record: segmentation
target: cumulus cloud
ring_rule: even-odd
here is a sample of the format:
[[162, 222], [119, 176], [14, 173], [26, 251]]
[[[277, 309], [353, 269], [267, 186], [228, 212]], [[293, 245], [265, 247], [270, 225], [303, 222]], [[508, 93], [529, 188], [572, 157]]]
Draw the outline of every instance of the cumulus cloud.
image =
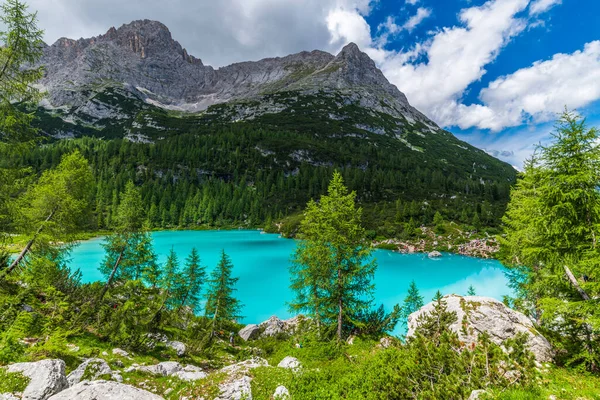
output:
[[411, 31], [427, 18], [431, 15], [431, 9], [427, 8], [420, 7], [419, 9], [418, 7], [417, 13], [410, 18], [408, 20], [402, 27], [410, 32]]
[[482, 112], [471, 122], [472, 126], [497, 130], [507, 127], [521, 125], [526, 119], [532, 119], [534, 123], [548, 121], [554, 119], [556, 114], [566, 106], [572, 109], [585, 106], [600, 99], [600, 41], [593, 41], [585, 45], [583, 49], [570, 54], [556, 54], [550, 60], [534, 62], [530, 67], [520, 69], [510, 75], [498, 78], [481, 91], [480, 96], [486, 110]]
[[554, 6], [562, 3], [562, 0], [536, 0], [531, 3], [529, 10], [530, 15], [537, 15], [547, 11]]
[[[466, 108], [460, 104], [460, 99], [469, 85], [478, 80], [486, 73], [485, 66], [494, 60], [502, 48], [515, 36], [524, 30], [526, 23], [516, 16], [528, 6], [529, 0], [491, 0], [481, 6], [463, 9], [458, 16], [462, 25], [449, 28], [443, 28], [429, 40], [408, 51], [395, 53], [391, 52], [381, 66], [386, 76], [404, 92], [412, 103], [439, 123], [445, 126], [460, 125], [470, 125], [463, 120], [473, 118], [470, 114], [474, 111]], [[424, 54], [426, 61], [418, 62]], [[486, 113], [490, 111], [483, 109], [478, 111]]]
[[412, 5], [417, 5], [415, 4], [419, 3], [420, 0], [406, 0], [406, 3]]

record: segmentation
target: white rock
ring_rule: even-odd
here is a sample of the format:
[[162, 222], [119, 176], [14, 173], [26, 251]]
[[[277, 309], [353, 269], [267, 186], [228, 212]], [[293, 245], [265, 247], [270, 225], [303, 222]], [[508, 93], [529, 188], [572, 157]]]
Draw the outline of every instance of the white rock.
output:
[[469, 400], [479, 400], [482, 395], [486, 393], [486, 391], [484, 390], [473, 390], [468, 399]]
[[273, 316], [266, 321], [265, 321], [258, 326], [263, 329], [264, 329], [263, 336], [274, 336], [281, 333], [285, 332], [284, 326], [285, 328], [284, 322], [277, 317]]
[[[528, 337], [527, 344], [529, 349], [534, 354], [537, 361], [542, 362], [550, 361], [553, 356], [552, 346], [535, 328], [531, 320], [523, 314], [509, 308], [496, 299], [478, 296], [447, 295], [443, 298], [447, 305], [448, 311], [457, 313], [457, 321], [449, 327], [457, 333], [461, 341], [467, 344], [475, 343], [480, 332], [487, 332], [490, 336], [490, 340], [499, 345], [507, 339], [512, 338], [519, 333], [523, 333]], [[431, 312], [434, 308], [433, 303], [429, 303], [409, 316], [407, 337], [413, 336], [418, 325], [418, 320], [421, 315]], [[463, 327], [463, 322], [466, 322], [466, 333]]]
[[278, 367], [296, 370], [302, 367], [301, 362], [297, 359], [293, 357], [289, 356], [286, 356], [278, 365]]
[[203, 379], [208, 375], [199, 367], [191, 365], [186, 365], [182, 370], [177, 372], [173, 374], [173, 376], [185, 381], [193, 381]]
[[442, 257], [442, 254], [440, 252], [436, 251], [433, 251], [428, 254], [429, 259], [430, 258], [438, 258]]
[[22, 398], [12, 393], [3, 393], [1, 394], [0, 395], [0, 400], [19, 400]]
[[166, 341], [166, 346], [176, 351], [177, 355], [181, 357], [186, 354], [186, 346], [184, 343], [177, 341]]
[[247, 325], [238, 332], [239, 336], [245, 341], [251, 340], [257, 338], [260, 332], [260, 329], [258, 325], [252, 324], [248, 324], [250, 325]]
[[275, 391], [273, 395], [273, 399], [276, 400], [289, 400], [290, 398], [290, 394], [288, 390], [285, 386], [278, 386]]
[[7, 371], [10, 373], [20, 372], [31, 380], [23, 392], [22, 399], [27, 400], [44, 400], [68, 387], [68, 382], [65, 373], [65, 364], [63, 360], [48, 359], [37, 362], [12, 364], [8, 366]]
[[214, 400], [252, 400], [251, 385], [251, 379], [247, 376], [240, 377], [241, 378], [218, 385], [220, 389], [220, 395]]
[[87, 380], [94, 380], [98, 379], [101, 375], [112, 375], [113, 372], [106, 361], [102, 359], [96, 358], [92, 358], [86, 360], [67, 376], [67, 380], [70, 387], [82, 381], [85, 375]]
[[245, 373], [252, 369], [269, 365], [267, 360], [259, 357], [253, 357], [253, 358], [231, 365], [225, 367], [220, 370], [221, 373], [225, 373], [229, 375], [233, 375], [241, 373]]
[[163, 400], [163, 398], [147, 391], [128, 385], [110, 381], [100, 381], [84, 381], [51, 397], [50, 400], [122, 400]]
[[115, 355], [123, 357], [129, 357], [129, 353], [119, 348], [116, 348], [112, 350], [112, 354]]
[[393, 339], [389, 337], [384, 337], [380, 339], [379, 347], [386, 349], [392, 346], [393, 342]]
[[178, 372], [183, 370], [182, 366], [178, 362], [168, 361], [166, 362], [162, 362], [158, 364], [149, 366], [142, 366], [137, 368], [138, 371], [146, 372], [157, 375], [166, 376], [170, 376]]

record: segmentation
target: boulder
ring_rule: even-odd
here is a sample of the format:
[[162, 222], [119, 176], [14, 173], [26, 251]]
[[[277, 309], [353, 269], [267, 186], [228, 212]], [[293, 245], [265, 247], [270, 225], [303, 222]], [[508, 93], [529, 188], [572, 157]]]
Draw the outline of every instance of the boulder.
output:
[[267, 360], [259, 357], [252, 357], [252, 358], [235, 364], [224, 367], [220, 370], [221, 373], [225, 373], [229, 375], [237, 375], [246, 373], [252, 369], [269, 365]]
[[485, 395], [486, 391], [484, 390], [475, 390], [473, 391], [472, 391], [468, 399], [469, 400], [479, 400], [484, 393]]
[[128, 385], [115, 382], [98, 380], [100, 381], [83, 381], [51, 397], [50, 400], [115, 400], [119, 399], [136, 400], [163, 400], [163, 398], [150, 392]]
[[138, 367], [137, 370], [143, 372], [147, 372], [156, 375], [166, 376], [170, 376], [174, 374], [183, 370], [182, 366], [178, 362], [168, 361], [166, 362], [162, 362], [156, 365], [144, 366]]
[[258, 326], [264, 330], [262, 336], [274, 336], [281, 333], [285, 333], [285, 323], [276, 316], [272, 316], [266, 321], [265, 321]]
[[96, 380], [104, 375], [108, 375], [112, 376], [115, 375], [106, 361], [98, 358], [91, 358], [86, 360], [81, 364], [66, 377], [70, 387], [84, 380]]
[[378, 346], [384, 349], [386, 349], [392, 346], [393, 344], [393, 339], [390, 337], [384, 337], [380, 339], [380, 342]]
[[298, 370], [302, 366], [300, 361], [297, 359], [293, 357], [289, 356], [286, 356], [278, 365], [278, 367], [283, 368], [291, 369], [294, 370]]
[[177, 355], [180, 357], [184, 356], [186, 352], [186, 346], [184, 343], [177, 341], [166, 341], [166, 346], [176, 351]]
[[247, 325], [238, 332], [239, 336], [245, 341], [246, 341], [258, 338], [260, 331], [260, 329], [258, 325], [252, 324], [248, 324], [250, 325]]
[[115, 355], [122, 357], [129, 357], [129, 353], [124, 350], [123, 350], [119, 348], [116, 348], [112, 350], [112, 354]]
[[433, 251], [429, 253], [428, 252], [428, 257], [431, 258], [438, 258], [442, 257], [442, 254], [438, 251]]
[[[535, 328], [531, 320], [521, 313], [511, 309], [496, 299], [478, 296], [447, 295], [443, 298], [447, 305], [448, 311], [457, 313], [457, 320], [450, 328], [458, 334], [461, 341], [467, 344], [475, 343], [480, 332], [487, 332], [490, 336], [491, 341], [499, 345], [507, 339], [512, 338], [519, 333], [524, 333], [527, 337], [527, 344], [529, 349], [534, 355], [538, 362], [549, 362], [553, 357], [552, 347], [546, 338], [541, 335]], [[433, 310], [433, 303], [429, 303], [409, 316], [407, 337], [413, 336], [418, 324], [418, 320], [421, 315], [429, 313]]]
[[3, 393], [1, 394], [0, 395], [0, 400], [19, 400], [22, 398], [12, 393]]
[[251, 385], [251, 379], [247, 376], [243, 376], [243, 377], [223, 383], [219, 385], [220, 393], [218, 397], [214, 400], [252, 400]]
[[64, 361], [55, 359], [48, 359], [37, 362], [20, 363], [9, 365], [7, 369], [8, 373], [20, 373], [31, 380], [23, 392], [22, 399], [27, 400], [44, 400], [68, 387], [68, 382], [65, 373], [65, 365]]
[[175, 373], [172, 375], [178, 378], [185, 381], [193, 381], [205, 378], [208, 375], [199, 367], [191, 365], [186, 365], [182, 370]]
[[273, 399], [276, 400], [287, 400], [291, 399], [290, 394], [288, 390], [285, 386], [278, 386], [275, 391], [273, 395]]

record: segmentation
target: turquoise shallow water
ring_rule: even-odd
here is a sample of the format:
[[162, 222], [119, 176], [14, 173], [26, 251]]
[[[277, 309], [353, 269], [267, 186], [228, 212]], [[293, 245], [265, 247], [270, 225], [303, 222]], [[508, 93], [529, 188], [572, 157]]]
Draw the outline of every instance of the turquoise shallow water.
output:
[[[173, 247], [182, 263], [194, 246], [198, 249], [203, 263], [209, 272], [217, 264], [222, 248], [231, 258], [234, 265], [234, 275], [240, 278], [237, 286], [239, 299], [244, 303], [242, 323], [254, 323], [261, 322], [274, 315], [284, 318], [291, 316], [285, 304], [293, 299], [289, 287], [289, 260], [296, 243], [273, 234], [263, 234], [258, 231], [164, 231], [153, 233], [154, 247], [160, 262], [164, 261], [169, 250]], [[469, 285], [474, 285], [478, 295], [493, 297], [501, 300], [502, 296], [510, 293], [500, 262], [446, 254], [441, 259], [430, 259], [424, 254], [406, 255], [378, 249], [374, 254], [379, 265], [375, 277], [376, 291], [375, 296], [377, 304], [383, 303], [389, 310], [394, 304], [402, 302], [411, 280], [415, 280], [423, 296], [428, 302], [438, 289], [444, 294], [466, 294]], [[70, 265], [72, 269], [80, 269], [85, 283], [104, 279], [97, 269], [103, 258], [102, 238], [80, 243], [72, 252]]]

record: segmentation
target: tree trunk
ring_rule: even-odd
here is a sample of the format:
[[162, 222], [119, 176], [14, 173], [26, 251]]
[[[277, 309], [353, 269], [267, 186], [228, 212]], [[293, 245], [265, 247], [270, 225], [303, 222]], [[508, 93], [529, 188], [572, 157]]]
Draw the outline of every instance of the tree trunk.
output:
[[124, 250], [122, 250], [119, 254], [108, 280], [101, 293], [101, 294], [98, 299], [98, 302], [102, 300], [104, 297], [110, 286], [111, 285], [115, 275], [123, 256]]
[[25, 247], [7, 269], [5, 275], [11, 273], [23, 260], [26, 255], [30, 250], [35, 241], [39, 235], [42, 231], [46, 224], [46, 223], [50, 221], [56, 212], [55, 208], [39, 227], [38, 229], [30, 241], [26, 245]]
[[215, 332], [216, 319], [217, 317], [218, 311], [220, 304], [220, 298], [218, 298], [217, 301], [213, 318], [212, 328], [211, 337], [213, 337]]
[[587, 300], [586, 301], [591, 299], [589, 295], [583, 290], [572, 273], [568, 266], [565, 265], [564, 267], [567, 277], [571, 283], [579, 293], [583, 299], [583, 300]]

